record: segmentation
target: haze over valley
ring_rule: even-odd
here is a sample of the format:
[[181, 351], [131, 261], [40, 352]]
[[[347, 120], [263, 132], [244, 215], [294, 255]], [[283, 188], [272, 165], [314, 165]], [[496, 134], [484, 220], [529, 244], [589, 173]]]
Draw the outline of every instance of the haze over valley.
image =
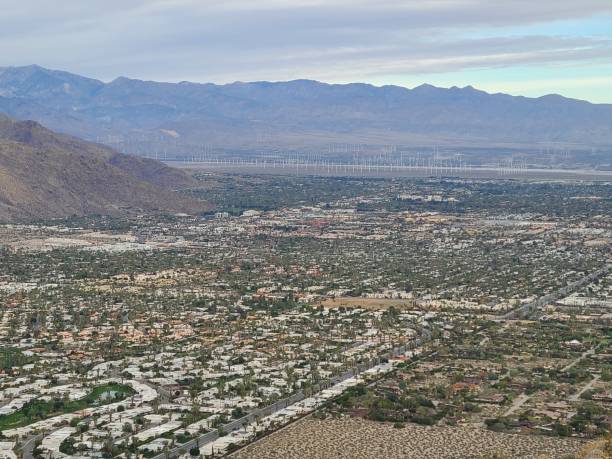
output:
[[516, 156], [542, 165], [544, 156], [556, 155], [553, 167], [563, 163], [593, 167], [609, 167], [612, 148], [612, 105], [568, 99], [558, 95], [530, 98], [488, 93], [471, 87], [445, 89], [425, 84], [412, 89], [395, 86], [378, 87], [367, 84], [332, 85], [309, 80], [225, 84], [165, 83], [137, 80], [120, 77], [108, 83], [61, 71], [50, 70], [37, 66], [0, 69], [0, 110], [20, 119], [33, 119], [53, 129], [110, 145], [124, 152], [161, 159], [182, 159], [236, 154], [248, 156], [276, 153], [316, 154], [330, 157], [329, 153], [378, 153], [385, 149], [431, 152], [435, 147], [448, 154], [462, 153], [478, 164], [491, 151], [505, 159]]

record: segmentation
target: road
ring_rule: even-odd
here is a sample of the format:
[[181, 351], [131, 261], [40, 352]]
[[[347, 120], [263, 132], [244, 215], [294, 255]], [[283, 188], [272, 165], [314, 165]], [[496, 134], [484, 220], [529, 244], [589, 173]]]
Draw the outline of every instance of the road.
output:
[[600, 375], [596, 375], [593, 379], [586, 384], [582, 389], [573, 395], [568, 399], [571, 401], [578, 401], [581, 395], [592, 388], [593, 385], [600, 379]]
[[35, 436], [31, 437], [23, 444], [22, 449], [23, 459], [34, 459], [33, 453], [35, 446], [35, 445], [38, 440], [42, 440], [43, 436], [44, 435], [40, 434]]
[[[431, 340], [431, 334], [425, 329], [419, 337], [407, 344], [394, 348], [391, 352], [386, 352], [371, 360], [360, 364], [355, 367], [348, 370], [340, 375], [334, 376], [327, 381], [311, 387], [312, 394], [318, 392], [330, 386], [346, 380], [359, 374], [379, 364], [384, 360], [389, 358], [391, 355], [404, 353], [419, 346], [425, 342]], [[287, 397], [265, 407], [254, 410], [242, 418], [232, 421], [224, 425], [219, 429], [226, 433], [241, 429], [244, 425], [253, 423], [262, 418], [270, 415], [304, 399], [307, 397], [303, 390], [300, 390]], [[156, 455], [151, 459], [170, 459], [189, 452], [191, 448], [195, 447], [199, 448], [214, 441], [219, 438], [218, 430], [209, 432], [172, 449]]]
[[160, 386], [150, 383], [147, 381], [143, 379], [139, 379], [138, 381], [148, 386], [153, 389], [158, 393], [159, 397], [159, 402], [163, 404], [166, 403], [170, 403], [172, 399], [172, 394], [167, 390]]
[[595, 350], [595, 348], [591, 348], [583, 353], [577, 358], [560, 370], [563, 372], [567, 372], [568, 371], [579, 362], [585, 358], [586, 356], [594, 354]]
[[524, 393], [521, 393], [513, 402], [509, 409], [505, 412], [503, 416], [509, 416], [519, 409], [530, 397]]

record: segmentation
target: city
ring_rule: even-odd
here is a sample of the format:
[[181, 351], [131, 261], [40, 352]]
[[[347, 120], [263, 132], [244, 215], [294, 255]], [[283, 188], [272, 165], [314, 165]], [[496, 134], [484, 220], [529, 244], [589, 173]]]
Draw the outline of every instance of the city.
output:
[[[377, 179], [217, 175], [200, 175], [204, 187], [185, 191], [194, 195], [206, 192], [219, 209], [204, 217], [94, 217], [2, 226], [2, 258], [0, 338], [9, 345], [2, 350], [1, 420], [4, 454], [8, 457], [216, 457], [237, 451], [237, 457], [249, 457], [249, 443], [310, 414], [328, 430], [365, 418], [397, 428], [458, 426], [491, 435], [490, 453], [510, 442], [524, 454], [556, 448], [563, 453], [576, 452], [608, 430], [612, 392], [610, 352], [611, 236], [609, 185], [602, 183], [524, 183], [451, 179]], [[265, 438], [254, 445], [253, 457], [268, 454]], [[264, 193], [282, 186], [284, 194]], [[546, 203], [547, 193], [561, 205]], [[531, 449], [520, 449], [523, 437]]]

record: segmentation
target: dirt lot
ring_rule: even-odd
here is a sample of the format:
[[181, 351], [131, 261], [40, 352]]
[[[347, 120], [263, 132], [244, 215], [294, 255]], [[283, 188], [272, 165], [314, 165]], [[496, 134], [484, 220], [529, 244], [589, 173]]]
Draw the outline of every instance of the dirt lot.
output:
[[327, 308], [337, 308], [341, 307], [350, 308], [359, 308], [369, 310], [385, 310], [392, 306], [394, 306], [399, 309], [408, 306], [412, 306], [414, 300], [404, 299], [383, 299], [373, 298], [351, 297], [340, 297], [324, 300], [321, 304]]
[[308, 418], [290, 426], [239, 451], [230, 457], [237, 459], [299, 459], [325, 459], [329, 458], [364, 459], [456, 459], [479, 458], [496, 453], [507, 459], [558, 459], [568, 454], [574, 454], [584, 448], [585, 444], [577, 439], [563, 439], [539, 436], [516, 435], [497, 433], [478, 428], [466, 427], [428, 427], [409, 424], [404, 428], [398, 429], [391, 425], [351, 418], [335, 420], [319, 420]]

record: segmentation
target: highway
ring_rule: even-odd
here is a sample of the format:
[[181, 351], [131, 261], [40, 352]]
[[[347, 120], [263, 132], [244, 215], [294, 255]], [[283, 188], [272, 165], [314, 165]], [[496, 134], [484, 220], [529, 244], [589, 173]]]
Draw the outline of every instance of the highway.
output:
[[606, 266], [588, 275], [561, 288], [555, 292], [540, 297], [534, 301], [523, 305], [499, 317], [496, 320], [518, 319], [527, 317], [538, 308], [568, 295], [584, 285], [593, 281], [605, 275], [607, 275], [612, 267], [612, 265], [608, 264]]

